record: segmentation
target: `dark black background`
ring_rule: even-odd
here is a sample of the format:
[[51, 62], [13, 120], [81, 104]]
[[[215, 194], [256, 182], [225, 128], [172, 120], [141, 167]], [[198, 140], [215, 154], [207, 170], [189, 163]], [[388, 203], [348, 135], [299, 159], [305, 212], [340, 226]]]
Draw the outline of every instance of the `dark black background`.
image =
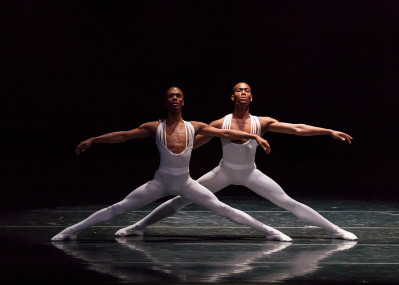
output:
[[[2, 211], [65, 205], [112, 203], [120, 200], [133, 189], [152, 178], [158, 164], [158, 153], [150, 138], [114, 145], [95, 145], [79, 158], [74, 155], [74, 148], [83, 139], [112, 131], [132, 129], [144, 122], [158, 119], [163, 114], [162, 95], [171, 84], [181, 87], [185, 94], [184, 118], [208, 123], [232, 111], [232, 105], [229, 99], [233, 85], [243, 80], [251, 85], [254, 99], [251, 109], [252, 114], [274, 117], [280, 121], [309, 124], [344, 131], [355, 137], [352, 146], [326, 136], [304, 137], [268, 133], [264, 136], [271, 144], [272, 154], [267, 156], [258, 149], [257, 167], [276, 180], [292, 197], [309, 196], [335, 198], [397, 200], [399, 196], [396, 185], [397, 162], [394, 152], [397, 146], [398, 101], [397, 96], [398, 64], [398, 1], [147, 1], [23, 1], [9, 1], [1, 3], [3, 35], [1, 47], [1, 131], [2, 135], [1, 180]], [[197, 178], [218, 164], [221, 154], [220, 141], [215, 140], [192, 153], [191, 176]], [[228, 187], [218, 195], [255, 195], [242, 187]]]

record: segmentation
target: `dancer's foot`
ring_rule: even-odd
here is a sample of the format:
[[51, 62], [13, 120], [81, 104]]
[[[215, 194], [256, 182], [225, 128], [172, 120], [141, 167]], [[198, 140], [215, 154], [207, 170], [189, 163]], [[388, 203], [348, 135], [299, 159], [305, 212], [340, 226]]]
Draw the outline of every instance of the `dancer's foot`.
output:
[[332, 238], [336, 239], [340, 239], [353, 241], [358, 240], [357, 236], [350, 232], [346, 231], [342, 229], [341, 229], [336, 232], [337, 233], [332, 234]]
[[70, 232], [63, 230], [65, 231], [62, 231], [53, 237], [52, 236], [51, 241], [60, 241], [71, 240], [75, 240], [77, 238], [77, 234], [75, 234], [69, 231]]
[[267, 240], [277, 241], [288, 242], [292, 242], [293, 240], [288, 236], [280, 232], [275, 232], [277, 233], [273, 233], [270, 235], [266, 236]]
[[119, 230], [115, 233], [115, 236], [141, 236], [143, 235], [143, 231], [138, 229], [137, 228], [135, 225], [131, 225], [133, 226], [130, 226], [123, 228]]
[[332, 238], [331, 244], [336, 246], [336, 251], [340, 251], [349, 249], [355, 246], [358, 242], [358, 241], [345, 240], [333, 239]]

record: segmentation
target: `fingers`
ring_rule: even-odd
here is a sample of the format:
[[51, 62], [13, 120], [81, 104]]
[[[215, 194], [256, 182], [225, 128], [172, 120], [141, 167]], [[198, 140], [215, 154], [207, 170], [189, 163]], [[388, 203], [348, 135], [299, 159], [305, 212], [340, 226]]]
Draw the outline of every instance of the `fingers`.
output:
[[78, 156], [88, 148], [88, 146], [84, 144], [80, 143], [82, 144], [80, 144], [76, 147], [75, 152]]
[[78, 145], [75, 151], [75, 153], [79, 156], [81, 152], [81, 148], [80, 145]]
[[346, 139], [347, 140], [349, 144], [351, 144], [351, 140], [352, 138], [348, 136]]
[[350, 144], [351, 144], [351, 140], [353, 140], [353, 138], [347, 134], [346, 133], [338, 132], [337, 132], [332, 136], [336, 139], [338, 139], [342, 141], [346, 141]]
[[347, 135], [347, 139], [349, 144], [351, 144], [351, 142], [353, 139], [351, 136]]
[[263, 141], [265, 142], [262, 142], [261, 146], [266, 153], [266, 154], [270, 154], [271, 153], [271, 149], [270, 146], [267, 141]]
[[268, 143], [266, 143], [265, 150], [267, 154], [270, 154], [271, 151], [270, 146]]
[[78, 145], [75, 150], [76, 155], [79, 155], [80, 153], [80, 145]]
[[345, 140], [350, 144], [351, 144], [351, 140], [354, 139], [348, 135], [344, 133], [343, 134], [342, 133], [340, 137], [341, 139], [341, 140], [345, 141]]
[[266, 153], [266, 154], [270, 154], [271, 150], [270, 151], [270, 146], [268, 142], [266, 140], [262, 139], [260, 144], [262, 148]]

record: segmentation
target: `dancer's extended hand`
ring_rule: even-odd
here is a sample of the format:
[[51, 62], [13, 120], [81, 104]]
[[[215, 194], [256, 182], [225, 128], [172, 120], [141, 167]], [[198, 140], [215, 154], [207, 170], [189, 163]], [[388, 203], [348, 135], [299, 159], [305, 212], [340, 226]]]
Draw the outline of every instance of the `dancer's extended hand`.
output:
[[334, 129], [331, 133], [331, 135], [334, 139], [338, 139], [342, 141], [347, 141], [350, 145], [353, 138], [347, 134], [339, 131], [334, 131]]
[[79, 144], [78, 145], [75, 150], [75, 153], [78, 155], [83, 152], [92, 145], [92, 140], [90, 139], [86, 139], [88, 140], [83, 141]]
[[265, 154], [270, 154], [271, 150], [269, 143], [264, 139], [261, 137], [257, 136], [256, 138], [258, 145], [262, 147], [262, 149], [267, 153]]

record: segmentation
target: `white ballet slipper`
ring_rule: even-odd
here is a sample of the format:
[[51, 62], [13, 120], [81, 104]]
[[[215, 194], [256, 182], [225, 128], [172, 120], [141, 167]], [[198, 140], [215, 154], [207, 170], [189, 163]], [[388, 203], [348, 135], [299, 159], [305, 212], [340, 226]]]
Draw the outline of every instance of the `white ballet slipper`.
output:
[[70, 232], [69, 233], [63, 231], [59, 233], [50, 239], [52, 240], [50, 241], [60, 241], [71, 240], [75, 240], [77, 238], [77, 234], [74, 234]]
[[332, 238], [336, 239], [340, 239], [352, 241], [358, 240], [357, 236], [350, 232], [346, 231], [342, 229], [341, 229], [337, 232], [332, 234]]
[[282, 233], [277, 233], [270, 235], [266, 236], [267, 240], [276, 241], [288, 242], [292, 242], [293, 240], [288, 236]]
[[142, 236], [144, 231], [136, 229], [135, 226], [128, 226], [130, 227], [126, 227], [119, 230], [113, 235], [122, 237], [126, 236]]

